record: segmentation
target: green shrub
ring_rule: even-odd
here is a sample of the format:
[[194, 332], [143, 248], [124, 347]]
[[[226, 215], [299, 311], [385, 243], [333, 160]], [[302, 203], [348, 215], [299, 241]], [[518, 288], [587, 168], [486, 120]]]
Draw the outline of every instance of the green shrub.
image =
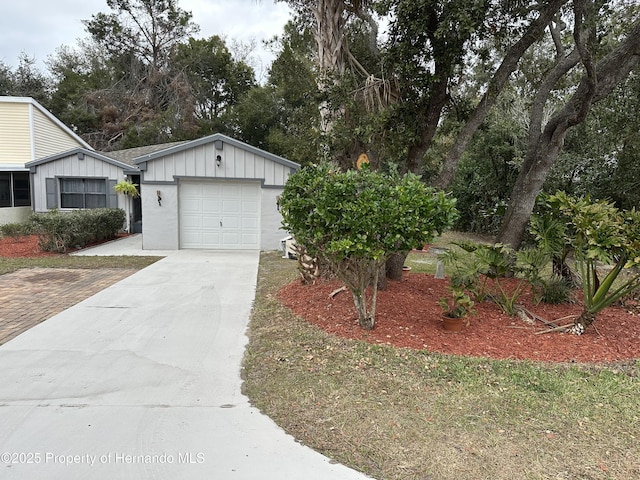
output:
[[80, 248], [89, 244], [113, 238], [123, 227], [125, 220], [125, 212], [120, 209], [90, 209], [67, 212], [52, 211], [42, 214], [33, 214], [32, 220], [39, 238], [39, 245], [42, 250], [63, 253], [73, 248]]
[[573, 285], [566, 279], [555, 275], [548, 279], [544, 279], [536, 285], [539, 289], [540, 297], [540, 301], [547, 304], [559, 304], [571, 302], [573, 301]]
[[[501, 244], [487, 245], [470, 242], [453, 243], [461, 250], [448, 250], [442, 257], [445, 263], [454, 269], [451, 275], [451, 283], [454, 287], [468, 291], [473, 297], [475, 301], [480, 302], [489, 299], [497, 304], [503, 312], [509, 315], [516, 315], [518, 301], [529, 285], [538, 290], [544, 291], [544, 281], [539, 272], [550, 261], [550, 257], [540, 249], [528, 249], [517, 251], [508, 246]], [[515, 279], [510, 289], [505, 285], [507, 279]]]
[[[377, 288], [379, 271], [391, 254], [410, 250], [431, 241], [436, 233], [450, 227], [456, 218], [455, 201], [441, 192], [430, 189], [415, 175], [384, 174], [364, 168], [360, 171], [341, 171], [335, 165], [324, 164], [305, 167], [289, 177], [280, 199], [280, 208], [283, 218], [283, 227], [295, 237], [297, 243], [303, 245], [310, 255], [324, 259], [352, 293], [360, 325], [366, 329], [374, 329]], [[367, 286], [373, 284], [369, 301], [367, 297]]]
[[0, 237], [18, 237], [27, 235], [31, 235], [34, 231], [34, 226], [32, 222], [24, 222], [20, 223], [12, 223], [0, 225]]

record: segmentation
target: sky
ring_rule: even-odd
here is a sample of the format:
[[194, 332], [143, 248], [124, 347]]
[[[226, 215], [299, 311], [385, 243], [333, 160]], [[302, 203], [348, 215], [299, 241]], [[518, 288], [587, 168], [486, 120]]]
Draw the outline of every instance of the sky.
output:
[[[3, 0], [2, 11], [0, 15], [0, 61], [12, 67], [17, 66], [20, 53], [24, 52], [31, 57], [35, 57], [38, 66], [44, 73], [46, 69], [44, 62], [60, 45], [76, 46], [79, 39], [88, 37], [81, 20], [90, 19], [93, 14], [112, 12], [104, 0]], [[263, 47], [262, 41], [279, 34], [290, 17], [290, 12], [286, 4], [282, 2], [275, 3], [271, 0], [176, 0], [179, 7], [193, 13], [193, 21], [200, 26], [200, 31], [195, 38], [208, 38], [214, 35], [225, 36], [228, 48], [234, 39], [246, 43], [254, 39], [257, 44], [254, 54], [256, 58], [253, 66], [259, 79], [263, 75], [273, 59], [273, 54]]]

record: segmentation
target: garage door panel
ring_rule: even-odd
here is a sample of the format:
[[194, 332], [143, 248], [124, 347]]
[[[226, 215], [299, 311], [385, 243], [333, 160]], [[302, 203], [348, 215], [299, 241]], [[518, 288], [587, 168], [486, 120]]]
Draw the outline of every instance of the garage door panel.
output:
[[220, 189], [218, 185], [208, 183], [204, 183], [200, 185], [200, 187], [201, 195], [209, 197], [219, 197], [220, 195]]
[[247, 182], [205, 181], [201, 182], [180, 182], [180, 244], [182, 248], [195, 248], [252, 249], [259, 248], [260, 214], [260, 184]]
[[222, 184], [221, 192], [224, 197], [241, 197], [244, 195], [250, 194], [249, 190], [243, 190], [243, 186], [239, 184], [228, 183], [226, 184]]
[[222, 217], [222, 226], [223, 230], [234, 229], [238, 229], [242, 228], [242, 219], [239, 217], [229, 216], [226, 216]]
[[201, 226], [205, 229], [218, 229], [220, 226], [220, 217], [218, 216], [202, 216], [201, 219]]
[[226, 199], [222, 201], [222, 212], [226, 214], [228, 213], [233, 214], [238, 214], [242, 212], [241, 206], [242, 204], [240, 200], [232, 200]]
[[192, 248], [202, 243], [202, 235], [198, 232], [182, 232], [181, 236], [182, 246], [186, 248]]
[[198, 197], [202, 196], [202, 184], [194, 183], [186, 184], [181, 185], [181, 194], [185, 196]]
[[202, 242], [206, 245], [216, 245], [220, 244], [221, 240], [220, 238], [221, 236], [219, 232], [207, 232], [202, 234]]
[[188, 197], [182, 199], [181, 203], [182, 211], [186, 213], [189, 212], [202, 212], [202, 202], [199, 198]]
[[181, 226], [187, 229], [190, 229], [194, 228], [198, 229], [202, 227], [202, 218], [200, 215], [184, 214], [181, 220]]
[[248, 201], [244, 200], [246, 201], [242, 201], [242, 212], [247, 214], [252, 213], [257, 215], [259, 210], [259, 206], [258, 202], [254, 201]]
[[204, 198], [202, 201], [202, 207], [201, 207], [203, 212], [212, 213], [219, 213], [221, 212], [220, 205], [220, 200], [218, 199], [208, 198]]
[[238, 232], [222, 232], [222, 239], [223, 247], [232, 247], [241, 244], [241, 234]]

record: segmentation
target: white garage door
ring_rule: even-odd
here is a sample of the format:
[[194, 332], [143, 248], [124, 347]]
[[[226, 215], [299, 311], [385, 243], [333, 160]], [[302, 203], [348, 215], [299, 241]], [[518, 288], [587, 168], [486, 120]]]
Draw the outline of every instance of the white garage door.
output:
[[180, 224], [180, 248], [219, 249], [259, 249], [259, 226], [260, 184], [253, 182], [211, 181], [213, 182], [180, 182], [179, 194]]

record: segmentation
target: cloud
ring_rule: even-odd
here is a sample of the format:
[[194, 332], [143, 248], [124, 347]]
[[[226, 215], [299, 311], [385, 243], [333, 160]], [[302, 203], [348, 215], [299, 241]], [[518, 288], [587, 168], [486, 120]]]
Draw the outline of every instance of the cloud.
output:
[[[0, 17], [0, 61], [15, 68], [18, 63], [18, 58], [21, 52], [35, 58], [39, 66], [44, 70], [44, 61], [62, 45], [75, 46], [78, 39], [87, 37], [82, 20], [90, 19], [93, 14], [110, 11], [104, 0], [5, 0]], [[262, 41], [281, 33], [284, 25], [290, 17], [289, 9], [285, 3], [267, 0], [178, 0], [179, 7], [193, 13], [193, 21], [201, 27], [198, 38], [208, 38], [216, 34], [225, 37], [228, 45], [233, 39], [246, 43], [254, 39], [257, 44], [256, 56], [265, 64], [269, 64], [274, 57], [262, 45]], [[259, 65], [253, 65], [259, 77], [262, 73]]]

